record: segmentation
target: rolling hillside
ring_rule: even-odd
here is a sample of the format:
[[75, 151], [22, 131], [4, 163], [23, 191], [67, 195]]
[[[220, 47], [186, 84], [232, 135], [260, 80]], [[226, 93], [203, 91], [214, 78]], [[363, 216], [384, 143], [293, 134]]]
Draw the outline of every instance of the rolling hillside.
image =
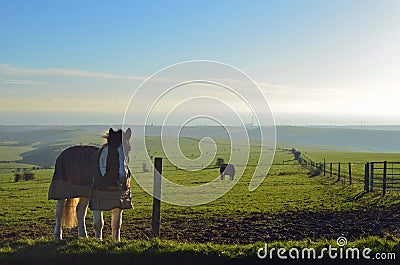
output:
[[[100, 125], [85, 125], [83, 126], [0, 126], [0, 147], [2, 160], [17, 162], [44, 167], [54, 166], [55, 159], [61, 151], [69, 146], [82, 144], [100, 146], [104, 141], [101, 136], [110, 126]], [[400, 151], [400, 131], [397, 126], [375, 127], [319, 127], [277, 126], [277, 142], [281, 145], [289, 147], [296, 147], [326, 150], [334, 150], [359, 152], [395, 153]], [[182, 129], [179, 136], [189, 138], [197, 138], [209, 137], [222, 139], [228, 138], [227, 129], [233, 132], [232, 137], [238, 137], [243, 131], [236, 127], [225, 128], [214, 126], [193, 126]], [[130, 126], [133, 130], [134, 137], [141, 137], [144, 133], [148, 136], [160, 136], [162, 127], [158, 126], [147, 126], [144, 131], [142, 126]], [[163, 135], [173, 135], [181, 129], [177, 126], [163, 127]], [[260, 131], [256, 128], [248, 128], [248, 133], [251, 140], [259, 140]], [[111, 126], [115, 128], [121, 126]]]

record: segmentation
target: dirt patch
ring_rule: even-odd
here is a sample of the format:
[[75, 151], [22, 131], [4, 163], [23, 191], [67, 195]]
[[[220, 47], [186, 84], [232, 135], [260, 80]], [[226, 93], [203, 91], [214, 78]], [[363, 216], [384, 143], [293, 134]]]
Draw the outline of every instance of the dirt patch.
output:
[[400, 235], [400, 225], [399, 227], [400, 212], [400, 208], [375, 208], [373, 209], [362, 209], [350, 211], [330, 212], [289, 212], [272, 215], [255, 214], [252, 216], [241, 217], [221, 216], [213, 218], [203, 218], [179, 220], [174, 218], [163, 218], [162, 225], [161, 236], [164, 238], [194, 242], [211, 242], [229, 244], [235, 243], [240, 244], [253, 243], [257, 241], [268, 242], [272, 241], [285, 240], [322, 239], [320, 238], [335, 239], [342, 235], [349, 239], [353, 239], [369, 235], [386, 236]]
[[[314, 212], [288, 212], [270, 215], [266, 214], [258, 214], [243, 216], [197, 216], [193, 218], [162, 217], [161, 238], [188, 242], [208, 242], [228, 244], [244, 244], [253, 243], [257, 241], [268, 242], [280, 240], [302, 240], [308, 238], [316, 240], [321, 238], [334, 239], [342, 235], [349, 240], [370, 235], [385, 236], [400, 236], [400, 207], [380, 208], [360, 209], [348, 211], [326, 212], [322, 211]], [[37, 238], [43, 236], [51, 236], [53, 232], [53, 220], [41, 220], [40, 225], [34, 225], [30, 228], [6, 225], [2, 227], [0, 234], [2, 239], [13, 238]], [[124, 219], [121, 236], [125, 239], [145, 239], [151, 236], [151, 217], [143, 219]], [[68, 228], [64, 233], [65, 238], [76, 237], [76, 231]], [[92, 220], [87, 220], [89, 236], [93, 237]], [[111, 233], [110, 225], [106, 225], [103, 233], [108, 237]]]
[[[388, 234], [393, 235], [400, 235], [398, 223], [400, 212], [398, 208], [376, 208], [372, 209], [362, 209], [350, 211], [330, 212], [289, 212], [271, 215], [265, 214], [255, 214], [251, 216], [221, 216], [209, 217], [183, 218], [164, 217], [162, 221], [161, 238], [192, 242], [210, 242], [230, 244], [235, 243], [245, 244], [260, 241], [266, 242], [278, 240], [302, 240], [306, 238], [317, 239], [323, 238], [334, 239], [341, 235], [345, 236], [349, 239], [372, 235], [384, 236]], [[127, 238], [143, 238], [150, 237], [151, 233], [150, 224], [150, 219], [126, 220], [124, 224], [123, 235]], [[109, 234], [106, 228], [105, 233]]]

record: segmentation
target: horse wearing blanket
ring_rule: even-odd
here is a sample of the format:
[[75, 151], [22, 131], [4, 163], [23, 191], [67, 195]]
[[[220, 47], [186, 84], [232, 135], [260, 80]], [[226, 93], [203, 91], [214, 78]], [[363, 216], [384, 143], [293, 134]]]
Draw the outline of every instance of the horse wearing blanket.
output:
[[221, 164], [220, 167], [220, 176], [221, 180], [224, 180], [226, 175], [230, 176], [230, 179], [233, 180], [235, 175], [235, 169], [234, 165], [230, 164]]
[[55, 239], [62, 239], [62, 227], [78, 227], [78, 237], [87, 237], [87, 232], [85, 222], [85, 218], [88, 206], [93, 212], [95, 237], [102, 239], [102, 231], [104, 224], [103, 215], [102, 211], [108, 210], [112, 210], [112, 239], [120, 241], [120, 230], [122, 222], [122, 213], [123, 209], [129, 209], [133, 208], [130, 194], [130, 174], [128, 166], [130, 146], [129, 141], [132, 131], [128, 128], [125, 133], [121, 130], [115, 131], [111, 127], [106, 137], [107, 143], [100, 148], [92, 146], [77, 146], [71, 147], [63, 151], [57, 158], [53, 178], [49, 190], [48, 198], [56, 200], [56, 222], [54, 232]]

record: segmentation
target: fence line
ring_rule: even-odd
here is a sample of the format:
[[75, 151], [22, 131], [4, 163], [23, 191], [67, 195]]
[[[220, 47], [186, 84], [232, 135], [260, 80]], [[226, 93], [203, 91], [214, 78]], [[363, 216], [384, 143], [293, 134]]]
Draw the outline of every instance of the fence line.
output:
[[[348, 180], [348, 185], [353, 185], [354, 182], [364, 185], [364, 192], [371, 192], [376, 189], [382, 191], [382, 195], [386, 195], [387, 191], [391, 191], [400, 192], [400, 162], [391, 162], [387, 161], [375, 162], [345, 162], [347, 163], [340, 162], [329, 162], [328, 164], [324, 158], [324, 162], [316, 162], [312, 160], [307, 156], [298, 151], [294, 148], [292, 148], [292, 153], [300, 165], [311, 170], [318, 171], [312, 174], [324, 174], [325, 177], [329, 172], [329, 177], [337, 176], [337, 182], [342, 182], [344, 186]], [[353, 165], [364, 165], [363, 174], [357, 176], [353, 170]], [[345, 165], [347, 164], [347, 170], [345, 170]], [[327, 165], [329, 165], [329, 169], [327, 171]]]

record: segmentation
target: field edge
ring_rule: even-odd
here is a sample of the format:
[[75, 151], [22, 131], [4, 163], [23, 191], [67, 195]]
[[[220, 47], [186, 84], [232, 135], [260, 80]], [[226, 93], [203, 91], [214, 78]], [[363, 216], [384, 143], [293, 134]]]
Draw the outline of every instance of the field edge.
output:
[[[257, 242], [253, 244], [241, 245], [229, 245], [206, 243], [185, 243], [169, 240], [154, 239], [150, 240], [135, 240], [116, 242], [110, 240], [100, 241], [96, 239], [79, 238], [70, 240], [57, 241], [45, 237], [37, 239], [30, 239], [10, 240], [0, 243], [0, 264], [87, 264], [87, 262], [95, 260], [97, 264], [114, 264], [118, 260], [118, 264], [153, 264], [157, 263], [170, 264], [188, 263], [193, 264], [243, 264], [263, 262], [268, 262], [268, 258], [264, 260], [257, 258], [257, 250], [268, 244], [268, 249], [284, 248], [288, 250], [292, 248], [302, 249], [307, 248], [313, 248], [318, 252], [330, 246], [338, 248], [336, 240], [328, 240], [324, 239], [315, 241], [310, 240], [294, 241]], [[397, 259], [400, 254], [400, 238], [371, 236], [364, 238], [360, 238], [348, 243], [344, 248], [370, 248], [373, 253], [395, 253]]]

